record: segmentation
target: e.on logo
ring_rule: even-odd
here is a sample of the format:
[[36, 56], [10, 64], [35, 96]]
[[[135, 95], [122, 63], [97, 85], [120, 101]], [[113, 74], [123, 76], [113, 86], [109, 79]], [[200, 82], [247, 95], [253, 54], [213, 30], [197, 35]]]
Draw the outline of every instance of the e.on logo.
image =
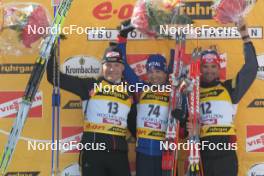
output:
[[117, 16], [119, 19], [123, 20], [131, 17], [133, 12], [134, 6], [133, 4], [124, 4], [120, 7], [116, 8], [113, 8], [113, 5], [111, 1], [106, 1], [101, 3], [95, 7], [94, 6], [93, 12], [93, 16], [100, 20], [106, 20], [112, 18], [113, 16]]
[[[93, 16], [100, 20], [106, 20], [111, 18], [114, 16], [116, 16], [121, 20], [127, 19], [131, 17], [133, 13], [134, 4], [130, 4], [128, 3], [120, 5], [122, 7], [114, 8], [113, 9], [112, 1], [108, 0], [101, 3], [95, 6], [93, 10]], [[212, 19], [213, 13], [213, 11], [211, 7], [212, 5], [212, 1], [200, 1], [198, 2], [186, 2], [185, 5], [180, 8], [180, 14], [187, 14], [190, 18], [195, 19], [201, 19], [205, 20], [208, 19]]]

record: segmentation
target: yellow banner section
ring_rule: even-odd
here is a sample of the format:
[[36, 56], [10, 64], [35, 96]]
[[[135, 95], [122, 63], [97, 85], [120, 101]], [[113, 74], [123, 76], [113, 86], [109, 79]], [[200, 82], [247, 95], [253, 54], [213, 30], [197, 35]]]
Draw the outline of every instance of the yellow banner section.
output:
[[[101, 60], [105, 49], [109, 44], [109, 40], [114, 40], [117, 34], [116, 27], [124, 20], [130, 18], [136, 1], [132, 0], [123, 1], [119, 0], [112, 1], [108, 0], [79, 0], [73, 2], [72, 7], [65, 22], [65, 26], [74, 29], [72, 34], [66, 34], [66, 39], [61, 41], [61, 56], [60, 60], [62, 64], [70, 57], [78, 55], [90, 56]], [[51, 150], [28, 149], [29, 142], [36, 140], [41, 146], [51, 142], [51, 124], [52, 120], [51, 111], [51, 99], [52, 87], [47, 81], [45, 75], [39, 89], [43, 92], [43, 97], [29, 117], [17, 146], [15, 153], [8, 171], [17, 174], [28, 174], [45, 176], [50, 175], [51, 161]], [[236, 117], [236, 125], [238, 140], [239, 175], [263, 174], [263, 167], [264, 147], [260, 136], [264, 134], [263, 104], [264, 100], [264, 94], [263, 90], [264, 84], [263, 80], [256, 80], [241, 101], [239, 105]], [[18, 100], [17, 92], [24, 91], [31, 70], [37, 56], [37, 52], [24, 56], [2, 55], [0, 52], [0, 93], [8, 91], [12, 93], [0, 97], [0, 142], [0, 151], [2, 151], [12, 125], [16, 111], [16, 105]], [[238, 36], [227, 35], [217, 36], [205, 34], [202, 37], [187, 39], [187, 53], [191, 53], [192, 49], [198, 46], [205, 48], [215, 45], [220, 53], [227, 53], [227, 78], [233, 78], [244, 63], [243, 56], [243, 46], [241, 41]], [[79, 129], [83, 127], [83, 116], [81, 108], [81, 103], [78, 97], [62, 89], [61, 94], [61, 128], [62, 139], [68, 142], [74, 139], [79, 139], [81, 132]], [[157, 40], [142, 38], [137, 31], [128, 39], [127, 54], [150, 54], [159, 53], [164, 55], [168, 60], [170, 56], [170, 49], [174, 49], [175, 41], [166, 39]], [[255, 7], [246, 18], [257, 54], [264, 54], [263, 37], [263, 30], [264, 22], [262, 18], [264, 15], [264, 1], [258, 1]], [[211, 1], [193, 0], [191, 1], [187, 0], [188, 5], [180, 11], [184, 11], [194, 19], [194, 25], [199, 26], [206, 25], [216, 27], [224, 27], [212, 20]], [[63, 175], [78, 175], [78, 151], [75, 150], [70, 152], [62, 152], [60, 159], [60, 169]], [[128, 136], [130, 149], [129, 156], [132, 170], [135, 174], [135, 140]], [[77, 27], [87, 28], [87, 30], [104, 29], [107, 31], [104, 35], [83, 34], [77, 34]], [[41, 4], [49, 10], [51, 17], [53, 13], [50, 0], [20, 0], [19, 3], [24, 2], [33, 2]], [[185, 158], [185, 154], [181, 152], [180, 159], [180, 164], [183, 165]], [[3, 0], [2, 3], [9, 3], [14, 1], [8, 0]], [[41, 117], [36, 118], [36, 116], [41, 112]], [[181, 169], [180, 175], [182, 175], [182, 166]]]

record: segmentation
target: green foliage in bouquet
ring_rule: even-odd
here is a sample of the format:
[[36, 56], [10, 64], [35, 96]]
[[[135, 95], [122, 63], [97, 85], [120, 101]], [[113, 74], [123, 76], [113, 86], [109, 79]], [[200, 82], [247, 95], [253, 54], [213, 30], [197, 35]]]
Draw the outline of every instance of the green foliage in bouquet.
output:
[[[148, 18], [148, 23], [149, 27], [152, 31], [156, 31], [156, 32], [160, 31], [160, 26], [163, 25], [181, 25], [192, 24], [193, 22], [191, 18], [186, 15], [180, 15], [179, 12], [179, 7], [177, 7], [172, 11], [166, 11], [153, 7], [152, 3], [150, 2], [146, 2], [146, 10]], [[163, 37], [167, 37], [169, 36], [165, 36], [165, 34], [160, 34], [162, 38]]]

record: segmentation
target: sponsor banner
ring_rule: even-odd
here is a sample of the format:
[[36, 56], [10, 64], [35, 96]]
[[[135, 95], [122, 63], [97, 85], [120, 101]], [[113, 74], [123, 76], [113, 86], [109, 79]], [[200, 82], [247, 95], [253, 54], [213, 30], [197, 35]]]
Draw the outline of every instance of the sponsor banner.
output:
[[257, 56], [258, 64], [259, 67], [258, 68], [257, 78], [261, 80], [264, 80], [264, 54], [259, 55]]
[[246, 147], [246, 151], [249, 152], [264, 152], [264, 125], [249, 125], [251, 126], [247, 126], [247, 130]]
[[[24, 92], [20, 91], [4, 91], [0, 92], [0, 118], [12, 118], [16, 117], [16, 113], [18, 112], [19, 105], [22, 101], [22, 97]], [[28, 117], [31, 118], [41, 118], [42, 116], [43, 97], [43, 93], [41, 92], [37, 92], [35, 97], [33, 100], [32, 107], [29, 113]]]
[[109, 1], [103, 1], [105, 2], [100, 2], [100, 4], [93, 3], [93, 9], [92, 11], [93, 17], [97, 19], [98, 20], [109, 20], [113, 17], [115, 16], [122, 20], [130, 18], [132, 15], [134, 7], [134, 3], [129, 3], [123, 4], [125, 3], [119, 3], [119, 7], [113, 7], [113, 2]]
[[[69, 144], [72, 140], [73, 144], [76, 144], [80, 142], [81, 140], [82, 135], [83, 131], [83, 127], [62, 127], [62, 144], [68, 143]], [[68, 150], [66, 151], [62, 150], [61, 153], [78, 153], [80, 152], [76, 149], [71, 149], [73, 150]]]
[[63, 107], [63, 109], [82, 109], [82, 104], [81, 100], [69, 100]]
[[196, 19], [205, 20], [212, 19], [214, 12], [212, 8], [211, 7], [213, 2], [211, 1], [202, 1], [200, 2], [188, 2], [184, 3], [184, 6], [180, 7], [180, 14], [185, 14], [189, 16], [192, 20]]
[[78, 163], [74, 163], [64, 168], [61, 174], [61, 176], [81, 176], [80, 169], [79, 170], [79, 165]]
[[[117, 8], [116, 5], [111, 1], [102, 1], [104, 2], [100, 2], [100, 4], [93, 4], [93, 9], [92, 14], [93, 12], [93, 17], [101, 21], [110, 20], [117, 17], [118, 19], [123, 20], [130, 18], [132, 16], [135, 3], [119, 3]], [[211, 19], [214, 13], [213, 9], [211, 8], [212, 4], [212, 1], [202, 1], [198, 2], [185, 2], [183, 6], [179, 9], [180, 14], [186, 14], [192, 19], [206, 20]]]
[[264, 99], [254, 99], [248, 106], [248, 108], [264, 108]]
[[249, 170], [247, 174], [247, 176], [264, 176], [264, 163], [259, 163], [254, 165], [249, 169]]
[[[150, 54], [127, 54], [127, 61], [130, 66], [134, 71], [140, 78], [140, 79], [145, 80], [147, 79], [146, 74], [146, 70], [145, 65]], [[221, 65], [220, 74], [221, 80], [225, 80], [226, 78], [226, 72], [227, 54], [225, 53], [221, 54], [220, 55], [221, 60], [220, 67]], [[66, 103], [63, 107], [63, 109], [80, 109], [82, 108], [81, 103], [81, 101], [77, 100], [70, 100], [70, 101]], [[190, 59], [190, 54], [186, 54], [186, 58], [189, 59]], [[67, 75], [67, 68], [69, 69], [70, 67], [65, 67], [65, 65], [64, 63], [64, 68], [66, 68], [66, 72], [65, 72]], [[77, 60], [73, 61], [76, 62], [76, 61]], [[68, 61], [64, 62], [66, 63]], [[67, 66], [69, 66], [68, 64]], [[69, 71], [68, 72], [69, 74]]]
[[0, 74], [30, 74], [32, 72], [34, 65], [35, 64], [19, 64], [13, 63], [9, 63], [7, 64], [0, 64]]
[[40, 172], [38, 171], [31, 171], [27, 172], [8, 172], [4, 175], [7, 176], [39, 176], [40, 174]]
[[[227, 40], [234, 39], [239, 39], [241, 38], [237, 31], [235, 32], [227, 30], [226, 32], [217, 32], [213, 33], [209, 30], [216, 31], [218, 30], [218, 27], [212, 27], [208, 28], [204, 28], [206, 29], [204, 31], [203, 29], [199, 35], [191, 34], [187, 34], [186, 37], [187, 40], [198, 40], [196, 39], [203, 40], [210, 40], [229, 39]], [[103, 32], [99, 33], [94, 33], [91, 31], [88, 32], [87, 39], [88, 41], [115, 40], [117, 37], [119, 32], [115, 29], [105, 29]], [[248, 28], [250, 37], [253, 39], [262, 39], [263, 37], [263, 28], [262, 26], [260, 27], [250, 27]], [[140, 32], [136, 30], [134, 31], [129, 33], [128, 35], [128, 39], [131, 40], [148, 40], [150, 39], [146, 36], [145, 36]], [[171, 41], [175, 39], [175, 35], [172, 35]], [[159, 38], [157, 39], [161, 39], [163, 38]]]
[[74, 56], [65, 60], [65, 61], [61, 68], [62, 72], [66, 74], [74, 76], [83, 78], [92, 77], [99, 77], [101, 72], [101, 64], [98, 59], [88, 56]]

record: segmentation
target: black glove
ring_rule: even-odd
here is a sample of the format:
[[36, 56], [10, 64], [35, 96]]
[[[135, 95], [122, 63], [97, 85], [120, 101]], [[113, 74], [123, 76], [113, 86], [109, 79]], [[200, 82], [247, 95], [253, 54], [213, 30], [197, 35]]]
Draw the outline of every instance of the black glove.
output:
[[[58, 74], [57, 76], [58, 72], [57, 71], [59, 68], [57, 60], [57, 45], [54, 45], [51, 50], [51, 53], [47, 63], [46, 72], [47, 70], [47, 78], [49, 82], [53, 84], [54, 82], [54, 76], [55, 76], [55, 86], [59, 86], [57, 85], [58, 81], [57, 82]], [[55, 75], [54, 74], [54, 67], [56, 67], [56, 70]]]
[[182, 137], [186, 138], [188, 135], [188, 133], [186, 125], [188, 121], [188, 119], [186, 113], [181, 109], [174, 109], [171, 113], [171, 114], [175, 119], [179, 121], [180, 125], [180, 127], [184, 129], [184, 134], [183, 134], [184, 136]]
[[111, 46], [114, 47], [118, 45], [117, 41], [110, 41], [109, 44], [110, 48]]
[[180, 122], [180, 127], [184, 128], [186, 124], [187, 120], [185, 113], [182, 109], [174, 109], [171, 113], [172, 117], [173, 117]]
[[128, 33], [134, 30], [136, 28], [131, 24], [131, 20], [130, 19], [122, 22], [121, 21], [121, 26], [117, 27], [119, 28], [119, 35], [125, 38], [129, 37], [128, 36]]

